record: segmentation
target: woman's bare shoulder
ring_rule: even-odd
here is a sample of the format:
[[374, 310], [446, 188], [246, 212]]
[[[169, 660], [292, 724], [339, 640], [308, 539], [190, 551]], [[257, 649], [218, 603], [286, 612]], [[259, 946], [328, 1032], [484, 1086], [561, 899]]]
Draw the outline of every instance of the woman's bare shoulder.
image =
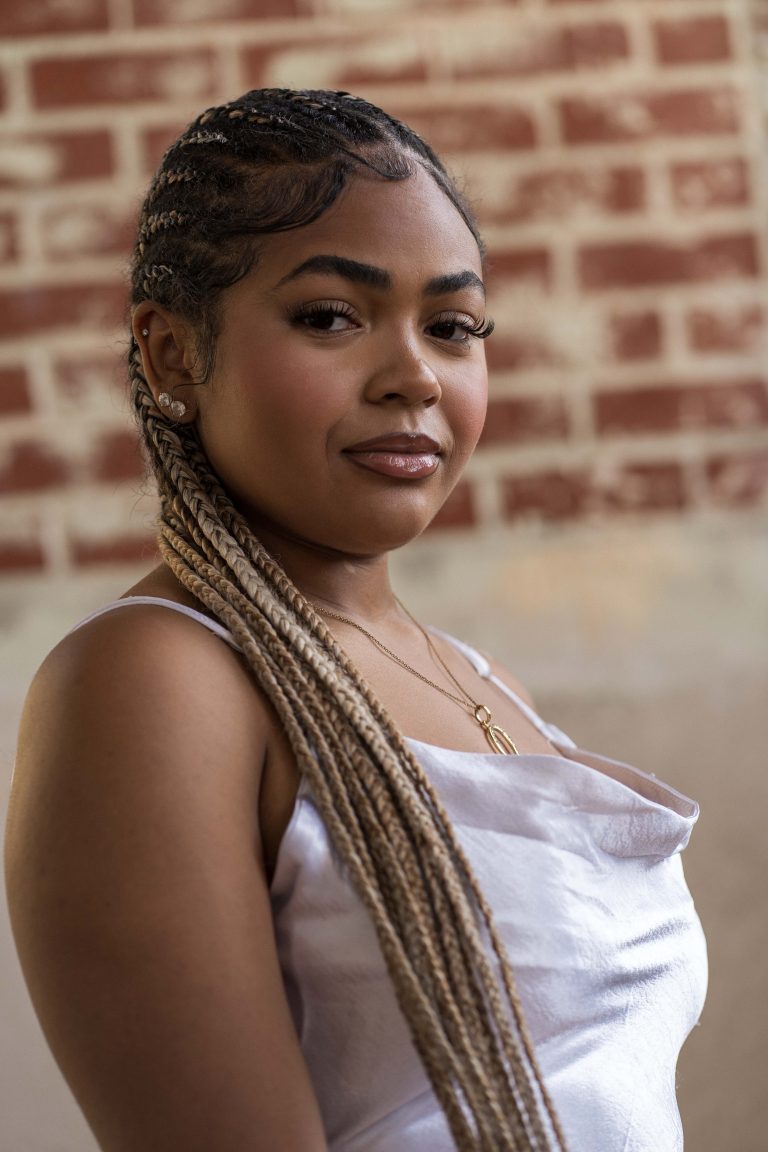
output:
[[195, 620], [158, 605], [133, 605], [101, 615], [65, 638], [46, 658], [30, 688], [23, 716], [6, 833], [6, 878], [13, 931], [33, 1003], [53, 1053], [104, 1149], [124, 1151], [148, 1147], [246, 1149], [323, 1149], [325, 1145], [316, 1103], [289, 1013], [279, 968], [257, 819], [260, 775], [269, 735], [266, 706], [236, 652]]
[[[29, 688], [22, 723], [22, 739], [31, 720], [36, 733], [52, 724], [61, 736], [88, 733], [107, 736], [110, 729], [130, 736], [134, 747], [140, 748], [142, 741], [173, 740], [180, 745], [213, 729], [221, 740], [236, 739], [236, 731], [252, 736], [270, 720], [267, 705], [239, 655], [217, 635], [196, 620], [163, 605], [126, 604], [89, 621], [63, 638], [44, 659]], [[243, 723], [250, 716], [257, 724]]]
[[28, 690], [20, 724], [10, 810], [9, 839], [12, 847], [15, 822], [44, 820], [48, 797], [82, 791], [80, 808], [66, 812], [70, 820], [82, 824], [104, 804], [130, 781], [129, 803], [137, 793], [149, 804], [168, 788], [183, 796], [191, 774], [197, 773], [196, 787], [207, 789], [213, 776], [220, 794], [235, 793], [240, 800], [257, 795], [272, 722], [266, 702], [245, 669], [238, 654], [199, 622], [162, 606], [132, 604], [104, 613], [65, 636], [44, 659]]

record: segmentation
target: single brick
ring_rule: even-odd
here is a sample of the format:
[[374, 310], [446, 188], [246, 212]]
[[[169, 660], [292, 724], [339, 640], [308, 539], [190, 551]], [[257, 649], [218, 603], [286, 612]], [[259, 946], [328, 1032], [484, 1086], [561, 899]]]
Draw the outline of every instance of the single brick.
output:
[[703, 353], [743, 353], [752, 354], [763, 350], [768, 340], [768, 318], [763, 308], [756, 304], [732, 305], [725, 304], [715, 307], [698, 306], [690, 310], [685, 318], [689, 345], [692, 350]]
[[109, 24], [108, 0], [78, 0], [74, 3], [60, 3], [50, 0], [31, 0], [25, 3], [7, 3], [0, 6], [0, 37], [47, 35], [71, 32], [105, 31]]
[[387, 109], [394, 116], [405, 123], [420, 135], [440, 154], [486, 151], [519, 150], [530, 149], [536, 145], [537, 137], [535, 122], [531, 111], [518, 104], [500, 103], [488, 106], [446, 105], [432, 105], [427, 109], [414, 109], [391, 102]]
[[448, 499], [430, 523], [427, 531], [441, 530], [447, 528], [470, 527], [476, 523], [476, 513], [474, 501], [473, 488], [469, 481], [462, 480], [454, 489]]
[[523, 475], [502, 477], [501, 482], [502, 505], [505, 518], [511, 520], [530, 517], [559, 521], [581, 516], [589, 510], [591, 489], [589, 475], [584, 469], [551, 469]]
[[705, 472], [711, 497], [716, 504], [737, 507], [754, 505], [763, 499], [768, 491], [768, 450], [759, 449], [745, 454], [717, 454], [708, 459], [705, 466]]
[[69, 551], [71, 563], [79, 567], [90, 567], [113, 564], [150, 563], [159, 558], [155, 538], [148, 535], [131, 535], [128, 534], [96, 539], [86, 539], [75, 536], [69, 540]]
[[614, 93], [604, 96], [561, 99], [558, 104], [562, 139], [571, 144], [605, 143], [649, 139], [656, 137], [734, 134], [740, 130], [743, 101], [736, 90], [726, 87], [710, 87], [669, 92]]
[[755, 427], [768, 424], [768, 387], [762, 379], [742, 379], [708, 384], [673, 384], [597, 392], [593, 398], [596, 428], [599, 434], [639, 434], [674, 431], [698, 428]]
[[693, 211], [721, 207], [743, 206], [750, 202], [749, 172], [746, 161], [742, 158], [735, 159], [677, 163], [672, 165], [670, 171], [673, 199], [676, 206], [683, 211]]
[[662, 330], [660, 317], [656, 312], [649, 310], [615, 313], [608, 318], [609, 340], [612, 357], [620, 361], [637, 361], [657, 358], [661, 352]]
[[664, 463], [640, 463], [628, 465], [621, 469], [610, 486], [601, 484], [596, 502], [601, 511], [652, 511], [682, 508], [689, 504], [684, 475], [680, 464], [676, 462]]
[[32, 406], [26, 370], [20, 366], [0, 368], [0, 415], [10, 415], [30, 411]]
[[161, 25], [173, 27], [203, 22], [207, 24], [216, 21], [258, 20], [268, 18], [283, 18], [287, 19], [306, 14], [306, 8], [297, 0], [226, 0], [216, 5], [201, 4], [199, 0], [171, 0], [159, 5], [156, 0], [134, 0], [134, 18], [137, 25]]
[[43, 254], [50, 260], [75, 260], [87, 256], [128, 254], [131, 250], [137, 222], [133, 205], [128, 209], [124, 204], [80, 203], [50, 208], [41, 215], [40, 226]]
[[69, 477], [69, 469], [67, 463], [48, 446], [30, 441], [16, 443], [4, 452], [0, 460], [0, 493], [16, 493], [39, 490], [54, 487], [65, 483]]
[[35, 571], [45, 567], [45, 554], [40, 540], [0, 540], [0, 572], [17, 574], [26, 571]]
[[645, 176], [640, 168], [626, 166], [610, 168], [562, 168], [536, 171], [513, 177], [504, 192], [494, 197], [494, 204], [490, 214], [481, 210], [481, 218], [495, 222], [518, 223], [551, 219], [559, 220], [631, 212], [643, 209], [645, 205]]
[[527, 25], [507, 21], [493, 25], [492, 34], [482, 23], [469, 32], [464, 27], [445, 25], [439, 34], [437, 51], [455, 78], [462, 79], [495, 76], [504, 78], [562, 71], [593, 70], [628, 59], [629, 45], [624, 25], [614, 20], [563, 27]]
[[213, 52], [208, 50], [190, 51], [117, 53], [79, 57], [42, 58], [30, 64], [30, 79], [35, 107], [42, 108], [80, 107], [92, 105], [181, 101], [186, 103], [204, 101], [212, 96], [216, 87], [216, 61]]
[[95, 448], [91, 465], [91, 474], [95, 480], [106, 482], [111, 481], [136, 480], [144, 477], [146, 470], [139, 444], [138, 436], [135, 432], [119, 430], [104, 436]]
[[757, 277], [759, 273], [757, 237], [750, 233], [708, 238], [691, 244], [667, 243], [650, 240], [586, 245], [578, 252], [578, 265], [581, 284], [587, 290], [604, 290], [620, 287], [633, 287]]
[[550, 253], [547, 249], [539, 247], [534, 248], [494, 249], [487, 261], [487, 274], [492, 278], [494, 285], [501, 282], [514, 283], [546, 290], [551, 286], [552, 274]]
[[521, 326], [520, 330], [513, 333], [495, 332], [485, 346], [488, 369], [492, 372], [511, 371], [524, 371], [539, 368], [566, 368], [563, 355], [551, 346], [544, 334], [526, 330], [525, 326]]
[[666, 65], [681, 65], [724, 61], [732, 58], [728, 22], [722, 14], [658, 21], [653, 26], [656, 56], [659, 63]]
[[113, 174], [114, 164], [111, 134], [105, 131], [83, 131], [52, 133], [28, 133], [12, 135], [0, 135], [0, 188], [13, 187], [44, 187], [78, 181], [108, 177]]
[[565, 402], [561, 396], [543, 397], [505, 397], [491, 400], [488, 406], [488, 412], [480, 443], [483, 446], [549, 439], [561, 439], [568, 436], [570, 424]]
[[71, 284], [20, 289], [0, 289], [0, 339], [20, 338], [57, 327], [71, 330], [75, 328], [108, 329], [114, 327], [122, 321], [125, 308], [125, 289], [122, 284], [110, 282], [102, 284]]
[[18, 234], [16, 213], [10, 210], [0, 211], [0, 265], [14, 263], [18, 258]]

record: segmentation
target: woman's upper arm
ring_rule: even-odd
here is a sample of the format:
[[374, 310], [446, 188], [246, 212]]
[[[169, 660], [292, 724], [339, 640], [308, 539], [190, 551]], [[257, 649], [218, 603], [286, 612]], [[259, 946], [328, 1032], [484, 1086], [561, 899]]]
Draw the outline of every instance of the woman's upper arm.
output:
[[129, 609], [120, 621], [97, 621], [56, 649], [36, 677], [25, 706], [6, 834], [6, 877], [13, 930], [30, 994], [54, 1056], [105, 1152], [324, 1152], [326, 1146], [319, 1110], [288, 1009], [276, 952], [268, 888], [263, 867], [257, 812], [258, 792], [268, 729], [264, 704], [232, 651], [198, 626], [161, 608]]

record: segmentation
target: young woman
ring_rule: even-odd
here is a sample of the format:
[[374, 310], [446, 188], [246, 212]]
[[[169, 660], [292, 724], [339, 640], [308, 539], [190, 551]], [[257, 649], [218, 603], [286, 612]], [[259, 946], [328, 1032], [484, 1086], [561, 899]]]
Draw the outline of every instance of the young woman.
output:
[[24, 714], [6, 843], [6, 869], [14, 933], [32, 999], [55, 1057], [105, 1152], [421, 1152], [570, 1149], [574, 1152], [676, 1152], [682, 1145], [674, 1081], [677, 1052], [701, 1011], [706, 971], [701, 930], [683, 879], [679, 856], [697, 816], [697, 805], [642, 772], [583, 750], [537, 715], [524, 688], [496, 662], [413, 618], [389, 585], [387, 554], [421, 534], [448, 497], [478, 441], [486, 410], [484, 251], [471, 212], [433, 151], [405, 125], [349, 93], [261, 89], [200, 116], [166, 154], [144, 204], [134, 262], [130, 370], [135, 406], [162, 501], [159, 567], [68, 635], [48, 657], [33, 683]]

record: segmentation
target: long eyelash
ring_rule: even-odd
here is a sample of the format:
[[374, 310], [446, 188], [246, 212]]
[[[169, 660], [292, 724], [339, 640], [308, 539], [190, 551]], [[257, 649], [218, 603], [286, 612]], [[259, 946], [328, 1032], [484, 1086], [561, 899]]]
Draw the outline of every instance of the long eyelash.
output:
[[346, 306], [341, 304], [320, 302], [314, 304], [302, 305], [290, 312], [293, 319], [313, 315], [324, 315], [329, 314], [348, 317], [354, 313]]
[[452, 323], [464, 329], [467, 334], [480, 339], [486, 339], [494, 331], [495, 325], [495, 321], [489, 318], [477, 321], [474, 325], [469, 325], [458, 313], [451, 316], [447, 316], [441, 323]]
[[466, 330], [472, 335], [481, 339], [486, 339], [494, 331], [495, 325], [495, 321], [489, 318], [484, 321], [479, 321], [476, 325]]
[[[291, 317], [295, 319], [313, 315], [322, 315], [329, 314], [339, 316], [349, 317], [354, 313], [344, 304], [319, 302], [315, 304], [302, 305], [291, 312]], [[492, 334], [495, 328], [495, 321], [490, 318], [481, 320], [470, 326], [460, 320], [458, 316], [442, 322], [453, 322], [463, 327], [467, 334], [480, 339], [485, 339]]]

